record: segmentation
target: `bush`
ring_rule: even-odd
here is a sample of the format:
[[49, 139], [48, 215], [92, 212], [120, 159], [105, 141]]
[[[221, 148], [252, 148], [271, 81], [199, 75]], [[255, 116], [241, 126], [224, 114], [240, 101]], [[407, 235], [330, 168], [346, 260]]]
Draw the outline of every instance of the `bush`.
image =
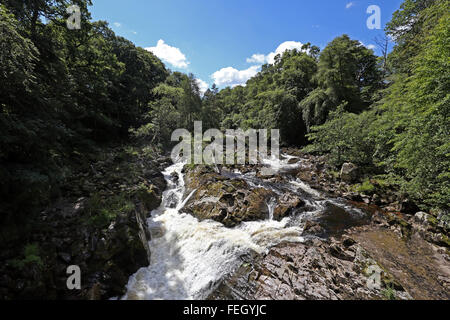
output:
[[358, 185], [356, 189], [360, 193], [371, 195], [375, 193], [376, 189], [376, 187], [369, 181], [371, 180], [365, 180], [362, 184]]
[[87, 210], [88, 216], [87, 223], [95, 227], [103, 228], [109, 225], [118, 215], [123, 214], [127, 214], [133, 211], [135, 207], [134, 203], [129, 199], [127, 195], [123, 194], [111, 197], [106, 199], [95, 193], [89, 200], [85, 210]]
[[42, 260], [40, 256], [40, 250], [38, 244], [29, 244], [25, 246], [23, 256], [24, 254], [24, 258], [20, 259], [14, 259], [9, 261], [9, 262], [13, 267], [18, 269], [21, 270], [25, 268], [26, 266], [34, 264], [41, 268], [44, 265]]
[[372, 142], [369, 138], [369, 131], [370, 125], [373, 119], [373, 114], [368, 112], [358, 115], [344, 111], [345, 103], [335, 111], [330, 113], [329, 119], [324, 125], [313, 127], [311, 132], [308, 136], [312, 144], [303, 149], [307, 152], [324, 153], [328, 153], [332, 164], [339, 168], [344, 162], [351, 162], [361, 166], [371, 166], [372, 164], [374, 146]]

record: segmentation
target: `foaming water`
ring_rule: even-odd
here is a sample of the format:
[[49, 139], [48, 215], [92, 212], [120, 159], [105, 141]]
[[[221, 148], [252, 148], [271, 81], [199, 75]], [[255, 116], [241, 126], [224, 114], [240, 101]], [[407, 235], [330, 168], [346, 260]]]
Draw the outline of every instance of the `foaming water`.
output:
[[285, 172], [299, 168], [301, 166], [301, 162], [300, 161], [296, 163], [290, 164], [289, 161], [293, 159], [300, 159], [297, 157], [286, 155], [282, 155], [281, 158], [275, 157], [265, 158], [261, 158], [261, 163], [266, 166], [263, 170], [268, 175], [272, 174], [276, 174]]
[[267, 205], [269, 213], [269, 219], [272, 220], [274, 219], [274, 212], [277, 205], [276, 199], [275, 198], [271, 198], [268, 202]]
[[298, 188], [299, 188], [311, 195], [315, 197], [320, 198], [322, 197], [322, 194], [318, 191], [312, 188], [308, 185], [299, 179], [291, 181], [290, 180], [290, 184], [295, 187]]

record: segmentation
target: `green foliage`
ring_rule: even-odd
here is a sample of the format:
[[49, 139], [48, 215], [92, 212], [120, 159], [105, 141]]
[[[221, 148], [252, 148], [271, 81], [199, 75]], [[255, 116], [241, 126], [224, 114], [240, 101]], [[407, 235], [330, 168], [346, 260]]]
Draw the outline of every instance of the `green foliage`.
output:
[[302, 145], [306, 144], [305, 134], [315, 125], [323, 124], [327, 119], [329, 113], [335, 111], [339, 105], [344, 105], [346, 111], [358, 113], [368, 108], [372, 101], [377, 89], [381, 87], [381, 74], [377, 67], [377, 59], [373, 52], [364, 47], [359, 41], [351, 40], [347, 35], [334, 39], [319, 56], [319, 49], [309, 44], [304, 46], [302, 51], [292, 50], [276, 57], [274, 65], [264, 65], [260, 73], [248, 81], [245, 87], [239, 86], [235, 88], [220, 91], [217, 99], [224, 116], [222, 123], [222, 128], [255, 128], [280, 129], [282, 142], [287, 145]]
[[88, 215], [87, 224], [95, 227], [102, 228], [107, 227], [118, 215], [131, 213], [135, 208], [134, 204], [125, 193], [106, 198], [103, 197], [98, 194], [94, 194], [89, 200], [87, 205], [85, 209]]
[[386, 300], [397, 300], [395, 292], [392, 285], [388, 285], [387, 288], [386, 288], [382, 290], [382, 294]]
[[376, 187], [369, 181], [371, 180], [366, 179], [363, 183], [357, 186], [356, 189], [359, 193], [370, 195], [374, 194], [376, 190]]
[[8, 262], [15, 268], [22, 270], [28, 266], [33, 265], [35, 265], [41, 268], [44, 266], [42, 259], [40, 256], [40, 249], [38, 245], [39, 244], [34, 243], [33, 244], [29, 244], [25, 246], [22, 259], [17, 259], [9, 260]]
[[373, 156], [372, 152], [373, 148], [372, 140], [368, 138], [370, 127], [373, 120], [373, 114], [369, 112], [365, 112], [359, 116], [353, 113], [344, 112], [345, 104], [338, 107], [337, 110], [330, 113], [329, 119], [324, 125], [311, 128], [311, 133], [307, 136], [313, 143], [304, 149], [309, 152], [329, 153], [331, 163], [338, 167], [344, 163], [349, 161], [362, 166], [366, 166], [371, 164]]
[[305, 137], [306, 129], [299, 104], [314, 88], [313, 77], [317, 70], [317, 60], [318, 48], [307, 44], [302, 48], [310, 53], [294, 50], [288, 51], [281, 55], [277, 56], [273, 65], [263, 65], [260, 73], [248, 81], [246, 87], [238, 86], [232, 89], [228, 88], [219, 92], [216, 99], [218, 105], [222, 111], [223, 116], [221, 124], [221, 128], [234, 129], [241, 128], [245, 130], [251, 128], [280, 129], [282, 143], [289, 145], [300, 145], [306, 142]]
[[303, 118], [308, 127], [323, 124], [327, 119], [329, 112], [334, 111], [338, 105], [345, 105], [345, 110], [349, 112], [358, 113], [368, 108], [373, 101], [373, 96], [376, 91], [381, 85], [381, 74], [377, 67], [377, 59], [373, 52], [362, 45], [359, 41], [350, 39], [346, 34], [333, 40], [323, 51], [320, 55], [317, 72], [314, 78], [318, 85], [300, 104], [303, 112]]
[[146, 123], [136, 129], [130, 131], [138, 138], [152, 142], [162, 147], [167, 147], [170, 145], [172, 132], [178, 128], [193, 129], [194, 121], [201, 121], [203, 116], [207, 119], [211, 116], [202, 109], [202, 102], [197, 82], [193, 75], [185, 75], [178, 72], [171, 73], [165, 81], [151, 91], [155, 99], [148, 104], [147, 108], [147, 112], [144, 116]]

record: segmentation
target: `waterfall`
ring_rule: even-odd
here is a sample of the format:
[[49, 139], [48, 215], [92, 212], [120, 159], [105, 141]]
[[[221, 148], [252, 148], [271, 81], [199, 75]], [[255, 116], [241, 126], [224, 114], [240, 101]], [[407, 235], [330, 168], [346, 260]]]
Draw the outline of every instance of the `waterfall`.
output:
[[277, 205], [277, 202], [275, 198], [271, 198], [268, 202], [267, 205], [269, 212], [269, 219], [272, 220], [274, 219], [274, 212]]
[[[234, 228], [226, 228], [220, 223], [211, 220], [201, 221], [189, 214], [183, 213], [183, 207], [194, 194], [194, 189], [186, 199], [182, 199], [186, 191], [183, 172], [184, 163], [177, 163], [167, 168], [163, 173], [167, 183], [167, 188], [164, 192], [161, 206], [152, 212], [147, 222], [152, 238], [149, 244], [151, 252], [151, 264], [130, 277], [126, 294], [122, 299], [137, 300], [175, 300], [204, 299], [208, 297], [223, 278], [240, 265], [242, 256], [251, 252], [264, 254], [273, 246], [285, 241], [292, 242], [303, 242], [303, 216], [319, 214], [326, 206], [322, 199], [315, 199], [321, 194], [299, 181], [286, 182], [285, 190], [303, 189], [310, 193], [312, 197], [306, 201], [312, 206], [310, 211], [297, 216], [289, 216], [280, 221], [272, 220], [277, 203], [275, 197], [268, 202], [269, 215], [268, 220], [245, 222]], [[281, 171], [294, 165], [287, 163], [289, 159], [267, 163], [272, 169]], [[235, 172], [234, 174], [240, 178], [250, 180], [255, 185], [272, 188], [263, 181], [255, 181], [254, 175], [245, 175]], [[284, 190], [273, 188], [279, 196]]]

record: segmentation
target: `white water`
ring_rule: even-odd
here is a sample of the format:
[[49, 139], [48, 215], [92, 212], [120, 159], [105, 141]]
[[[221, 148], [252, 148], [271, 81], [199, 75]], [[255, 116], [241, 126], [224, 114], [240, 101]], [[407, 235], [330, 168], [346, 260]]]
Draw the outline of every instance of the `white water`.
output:
[[322, 197], [322, 194], [318, 191], [312, 188], [308, 185], [299, 179], [293, 181], [291, 181], [290, 184], [295, 187], [299, 188], [311, 195], [315, 197], [320, 198]]
[[267, 204], [267, 205], [269, 212], [269, 220], [273, 220], [274, 218], [274, 212], [277, 205], [276, 199], [275, 198], [271, 198]]
[[[258, 253], [264, 253], [273, 246], [283, 241], [298, 242], [303, 241], [302, 230], [299, 223], [292, 223], [294, 218], [286, 218], [280, 222], [269, 219], [265, 221], [246, 222], [233, 229], [225, 228], [222, 224], [212, 221], [200, 221], [191, 215], [183, 213], [182, 208], [195, 191], [186, 199], [181, 199], [185, 191], [182, 169], [184, 165], [180, 163], [167, 168], [163, 173], [168, 183], [168, 188], [164, 193], [161, 207], [152, 212], [152, 217], [147, 221], [153, 238], [150, 243], [151, 257], [151, 265], [147, 268], [143, 268], [130, 278], [124, 299], [155, 300], [204, 299], [209, 295], [219, 281], [240, 263], [240, 257], [244, 254], [254, 251]], [[168, 208], [168, 203], [174, 196], [178, 204], [175, 209]], [[174, 183], [171, 176], [174, 172], [178, 175], [178, 182]], [[273, 215], [274, 204], [269, 202], [268, 206]]]
[[276, 174], [295, 169], [300, 167], [301, 166], [301, 162], [300, 161], [296, 163], [290, 164], [289, 163], [290, 160], [295, 159], [300, 159], [297, 157], [286, 155], [282, 155], [283, 160], [276, 157], [266, 158], [261, 158], [261, 163], [267, 167], [262, 168], [261, 173], [264, 175], [269, 175]]

